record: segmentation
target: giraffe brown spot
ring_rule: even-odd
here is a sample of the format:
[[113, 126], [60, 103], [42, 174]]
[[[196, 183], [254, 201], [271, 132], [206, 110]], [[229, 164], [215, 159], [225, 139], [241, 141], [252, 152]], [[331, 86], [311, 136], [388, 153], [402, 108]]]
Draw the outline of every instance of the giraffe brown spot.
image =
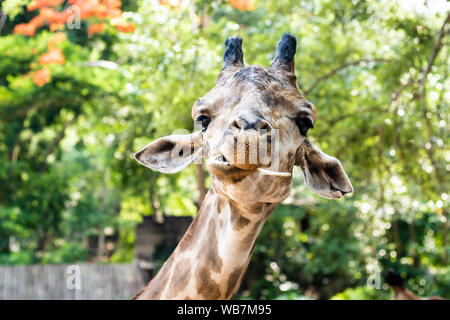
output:
[[266, 204], [259, 202], [250, 206], [250, 213], [256, 214], [260, 214], [264, 209]]
[[221, 197], [219, 196], [217, 200], [217, 205], [218, 213], [221, 213], [224, 209], [226, 205], [226, 204], [225, 200]]
[[255, 223], [251, 229], [252, 230], [249, 230], [246, 236], [245, 236], [240, 244], [240, 249], [243, 250], [248, 250], [252, 246], [255, 241], [256, 237], [256, 232], [257, 232], [259, 227], [259, 223]]
[[242, 181], [248, 174], [247, 175], [244, 171], [244, 173], [236, 175], [237, 176], [232, 176], [231, 179], [232, 183], [235, 184], [236, 184]]
[[196, 278], [197, 282], [196, 288], [198, 293], [202, 295], [206, 299], [219, 299], [221, 296], [220, 288], [218, 284], [211, 278], [211, 270], [207, 267], [203, 267], [198, 270]]
[[246, 218], [241, 215], [238, 219], [238, 220], [236, 224], [236, 225], [239, 229], [245, 227], [250, 221], [250, 220]]
[[205, 242], [203, 249], [200, 252], [201, 255], [205, 254], [208, 262], [208, 267], [210, 267], [212, 271], [217, 272], [221, 272], [223, 262], [218, 253], [218, 242], [216, 234], [216, 225], [215, 220], [211, 219], [208, 226], [208, 234], [209, 238]]
[[241, 212], [239, 212], [236, 208], [232, 206], [231, 209], [231, 222], [232, 226], [235, 230], [239, 230], [241, 229], [250, 223], [250, 220], [243, 216]]
[[177, 293], [183, 290], [187, 285], [189, 281], [189, 278], [191, 269], [190, 260], [186, 258], [181, 260], [176, 264], [176, 265], [174, 269], [174, 274], [171, 280], [171, 282], [169, 288], [168, 295], [173, 297], [177, 295]]
[[263, 179], [261, 179], [261, 180], [257, 182], [257, 188], [258, 190], [262, 190], [262, 192], [264, 192], [263, 189], [264, 191], [267, 187], [267, 181], [266, 181]]
[[230, 273], [230, 274], [227, 281], [225, 296], [227, 299], [231, 299], [237, 289], [237, 287], [239, 284], [238, 282], [243, 270], [243, 267], [238, 267]]

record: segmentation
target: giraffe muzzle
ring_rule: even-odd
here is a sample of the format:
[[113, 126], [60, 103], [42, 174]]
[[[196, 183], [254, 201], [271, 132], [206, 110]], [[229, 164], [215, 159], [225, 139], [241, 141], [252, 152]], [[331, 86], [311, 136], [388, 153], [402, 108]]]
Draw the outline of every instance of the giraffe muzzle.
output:
[[229, 164], [243, 170], [254, 170], [260, 167], [270, 166], [272, 156], [271, 154], [272, 150], [271, 145], [271, 135], [266, 132], [261, 133], [253, 129], [251, 132], [246, 132], [235, 135], [227, 135], [221, 148], [220, 149], [220, 154], [218, 159], [224, 162], [228, 166]]

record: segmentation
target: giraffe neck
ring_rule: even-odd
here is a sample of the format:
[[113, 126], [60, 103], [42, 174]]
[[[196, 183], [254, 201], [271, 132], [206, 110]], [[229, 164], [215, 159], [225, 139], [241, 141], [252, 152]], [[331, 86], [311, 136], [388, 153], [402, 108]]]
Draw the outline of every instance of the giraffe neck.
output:
[[206, 196], [196, 217], [177, 247], [158, 273], [141, 293], [135, 298], [140, 299], [229, 299], [233, 297], [242, 281], [252, 254], [254, 245], [265, 221], [275, 208], [277, 203], [259, 203], [245, 206], [230, 200], [211, 189]]

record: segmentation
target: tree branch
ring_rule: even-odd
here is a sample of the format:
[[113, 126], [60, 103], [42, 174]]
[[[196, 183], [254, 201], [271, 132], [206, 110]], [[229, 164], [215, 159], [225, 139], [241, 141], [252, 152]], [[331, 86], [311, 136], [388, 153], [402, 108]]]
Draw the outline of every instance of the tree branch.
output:
[[98, 60], [94, 61], [88, 61], [84, 62], [84, 66], [87, 67], [99, 67], [112, 70], [118, 70], [122, 67], [121, 66], [114, 62], [105, 60]]
[[442, 47], [442, 42], [443, 38], [447, 35], [448, 27], [450, 20], [450, 14], [449, 12], [436, 38], [434, 46], [433, 51], [428, 60], [427, 66], [424, 69], [420, 81], [420, 91], [418, 96], [422, 111], [424, 120], [427, 128], [428, 138], [428, 143], [429, 145], [427, 149], [428, 156], [434, 171], [438, 185], [438, 189], [439, 193], [443, 193], [443, 185], [434, 156], [434, 151], [432, 125], [430, 120], [427, 115], [428, 115], [428, 108], [426, 98], [426, 84], [427, 76], [431, 70], [436, 58]]
[[49, 147], [46, 151], [44, 155], [44, 164], [49, 156], [54, 152], [56, 148], [59, 144], [62, 139], [64, 138], [66, 129], [76, 121], [78, 117], [78, 114], [76, 114], [72, 119], [66, 122], [61, 130], [58, 134], [54, 139]]
[[[330, 120], [325, 121], [330, 124], [326, 131], [328, 131], [339, 122], [346, 119], [350, 117], [356, 116], [360, 114], [366, 113], [377, 112], [383, 113], [384, 112], [388, 112], [392, 106], [397, 104], [398, 99], [400, 98], [403, 91], [407, 88], [417, 82], [411, 78], [407, 83], [403, 85], [395, 91], [392, 95], [388, 105], [386, 108], [381, 107], [377, 106], [371, 106], [359, 109], [353, 112], [342, 115]], [[323, 135], [319, 135], [320, 138]]]
[[351, 62], [345, 63], [336, 68], [333, 69], [327, 73], [321, 76], [315, 80], [314, 81], [311, 86], [304, 90], [304, 94], [306, 95], [310, 93], [313, 89], [323, 81], [324, 81], [331, 77], [340, 71], [351, 66], [358, 65], [364, 62], [390, 62], [390, 60], [386, 59], [371, 59], [367, 58], [365, 59], [359, 59]]
[[1, 32], [5, 24], [7, 17], [7, 16], [1, 9], [0, 12], [0, 32]]
[[80, 64], [82, 66], [91, 68], [92, 67], [97, 67], [105, 69], [117, 71], [121, 73], [123, 75], [127, 77], [130, 75], [128, 71], [120, 65], [117, 63], [111, 61], [103, 60], [98, 60], [94, 61], [86, 61]]
[[450, 12], [449, 12], [436, 38], [433, 51], [430, 57], [429, 57], [427, 65], [425, 69], [423, 70], [421, 79], [420, 84], [423, 90], [425, 85], [426, 81], [426, 78], [431, 69], [438, 54], [442, 47], [442, 42], [443, 38], [447, 35], [448, 29], [448, 25], [450, 21]]
[[[449, 12], [435, 40], [433, 51], [428, 60], [427, 64], [422, 73], [422, 76], [420, 80], [420, 87], [419, 100], [427, 130], [428, 136], [427, 154], [433, 168], [437, 184], [439, 195], [444, 192], [443, 182], [434, 156], [434, 150], [432, 126], [431, 122], [427, 115], [429, 114], [426, 98], [426, 84], [427, 76], [431, 70], [436, 58], [442, 47], [442, 41], [448, 32], [448, 25], [450, 21], [450, 14]], [[444, 254], [443, 258], [445, 264], [448, 260], [446, 247], [447, 243], [448, 225], [449, 227], [448, 215], [445, 208], [443, 214], [446, 219], [443, 226], [442, 239], [444, 250]]]
[[[361, 114], [378, 112], [383, 113], [388, 111], [388, 108], [384, 108], [377, 106], [369, 106], [367, 107], [363, 107], [359, 109], [349, 113], [343, 114], [339, 116], [329, 120], [325, 118], [325, 122], [329, 124], [328, 125], [325, 133], [328, 134], [333, 127], [339, 123], [339, 122], [351, 117], [357, 116]], [[317, 137], [320, 138], [324, 136], [325, 135], [321, 134]]]

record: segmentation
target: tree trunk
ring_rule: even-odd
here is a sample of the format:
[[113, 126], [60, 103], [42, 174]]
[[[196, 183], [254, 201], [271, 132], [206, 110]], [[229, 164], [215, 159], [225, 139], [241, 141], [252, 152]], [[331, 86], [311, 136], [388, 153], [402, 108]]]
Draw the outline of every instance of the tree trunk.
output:
[[150, 200], [152, 211], [155, 217], [155, 221], [158, 223], [163, 223], [164, 221], [164, 214], [162, 208], [161, 210], [161, 205], [157, 194], [156, 185], [156, 180], [158, 179], [153, 174], [151, 178], [149, 191], [151, 202]]
[[445, 220], [442, 233], [444, 253], [443, 257], [444, 261], [443, 260], [444, 264], [447, 264], [448, 258], [448, 253], [449, 249], [447, 247], [448, 229], [448, 227], [450, 223], [448, 220], [448, 216], [446, 212], [444, 210], [444, 214]]
[[105, 251], [105, 235], [102, 228], [100, 228], [98, 232], [97, 252], [97, 257], [98, 261], [101, 261], [104, 255]]
[[398, 215], [396, 213], [392, 222], [392, 226], [394, 243], [395, 243], [398, 256], [400, 256], [400, 253], [402, 249], [401, 247], [401, 243], [399, 233], [398, 220], [396, 216]]
[[154, 211], [156, 223], [163, 223], [164, 221], [164, 216], [160, 206], [160, 203], [158, 197], [154, 191], [151, 196], [152, 200], [152, 208]]
[[410, 254], [413, 259], [413, 265], [416, 269], [417, 268], [420, 266], [420, 262], [418, 257], [416, 253], [415, 243], [416, 241], [415, 229], [414, 226], [413, 221], [409, 222], [408, 223], [409, 232], [410, 250]]

